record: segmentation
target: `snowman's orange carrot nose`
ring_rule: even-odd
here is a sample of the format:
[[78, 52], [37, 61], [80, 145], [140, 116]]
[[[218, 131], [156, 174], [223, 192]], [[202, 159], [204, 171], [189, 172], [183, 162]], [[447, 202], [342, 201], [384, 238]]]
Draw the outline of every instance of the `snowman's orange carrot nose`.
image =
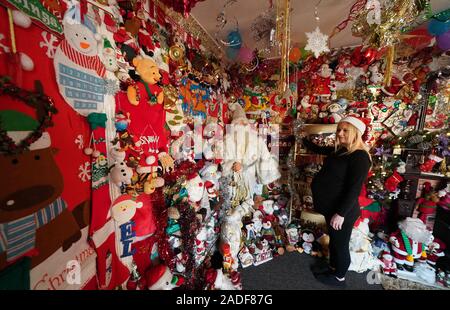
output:
[[82, 49], [86, 49], [90, 47], [90, 44], [88, 42], [82, 41], [81, 43], [80, 41], [80, 46]]

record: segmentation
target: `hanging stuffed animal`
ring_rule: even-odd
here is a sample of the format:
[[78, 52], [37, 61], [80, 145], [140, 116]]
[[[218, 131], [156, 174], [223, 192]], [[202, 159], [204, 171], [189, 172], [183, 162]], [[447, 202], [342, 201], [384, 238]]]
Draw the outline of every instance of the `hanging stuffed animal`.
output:
[[99, 112], [103, 111], [105, 88], [105, 82], [104, 80], [106, 69], [104, 65], [98, 56], [98, 42], [101, 38], [96, 32], [96, 28], [92, 21], [85, 15], [83, 23], [76, 18], [75, 10], [68, 10], [64, 19], [64, 33], [65, 39], [62, 40], [55, 53], [54, 60], [54, 65], [56, 77], [60, 93], [67, 103], [76, 111], [82, 115], [86, 116], [93, 112]]

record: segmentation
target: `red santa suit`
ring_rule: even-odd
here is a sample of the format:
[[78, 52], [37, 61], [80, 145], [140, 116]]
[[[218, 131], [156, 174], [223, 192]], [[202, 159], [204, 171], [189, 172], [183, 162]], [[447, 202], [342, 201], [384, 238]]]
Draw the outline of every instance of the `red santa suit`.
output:
[[[424, 253], [423, 248], [424, 250], [423, 244], [415, 241], [410, 238], [406, 237], [406, 233], [404, 239], [402, 235], [401, 230], [397, 230], [397, 231], [391, 234], [389, 239], [392, 245], [394, 261], [396, 263], [399, 265], [405, 265], [409, 267], [413, 267], [414, 263], [414, 259], [421, 258], [423, 253]], [[408, 254], [405, 244], [405, 240], [410, 245], [411, 252]]]

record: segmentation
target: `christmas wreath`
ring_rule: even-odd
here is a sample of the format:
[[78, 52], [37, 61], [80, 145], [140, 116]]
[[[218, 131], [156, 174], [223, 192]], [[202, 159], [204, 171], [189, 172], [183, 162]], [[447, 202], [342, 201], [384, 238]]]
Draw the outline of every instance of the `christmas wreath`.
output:
[[7, 131], [2, 127], [2, 123], [0, 118], [0, 152], [10, 154], [17, 154], [29, 149], [30, 145], [37, 141], [40, 138], [47, 128], [53, 126], [52, 117], [57, 111], [51, 98], [45, 95], [42, 91], [42, 87], [38, 81], [36, 81], [36, 91], [33, 92], [19, 88], [11, 82], [9, 77], [0, 77], [0, 96], [6, 95], [22, 101], [27, 105], [35, 109], [36, 110], [37, 118], [39, 124], [37, 128], [33, 131], [24, 139], [17, 144], [7, 133]]

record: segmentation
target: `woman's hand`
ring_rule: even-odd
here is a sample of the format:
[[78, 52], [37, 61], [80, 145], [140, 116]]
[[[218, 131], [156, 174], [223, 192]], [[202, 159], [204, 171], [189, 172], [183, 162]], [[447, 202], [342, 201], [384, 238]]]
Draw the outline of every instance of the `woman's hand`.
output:
[[242, 168], [242, 167], [241, 163], [237, 162], [234, 162], [232, 168], [233, 171], [235, 172], [239, 172]]
[[341, 230], [344, 221], [344, 217], [341, 216], [337, 214], [334, 214], [332, 218], [331, 217], [330, 225], [333, 229], [337, 230]]

